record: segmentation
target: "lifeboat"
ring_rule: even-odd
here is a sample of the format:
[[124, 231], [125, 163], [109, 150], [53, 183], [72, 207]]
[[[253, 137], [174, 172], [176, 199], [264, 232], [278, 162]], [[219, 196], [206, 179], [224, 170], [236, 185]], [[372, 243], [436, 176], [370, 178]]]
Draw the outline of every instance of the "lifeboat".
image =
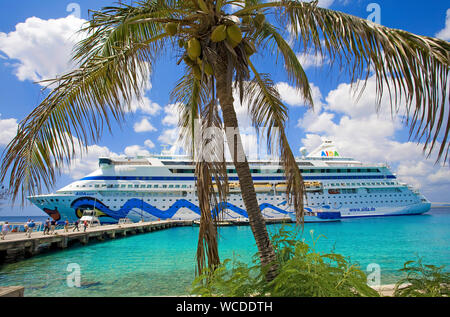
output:
[[[240, 184], [238, 183], [229, 183], [229, 188], [230, 192], [233, 192], [240, 191]], [[214, 184], [213, 187], [216, 192], [217, 190], [217, 185]]]
[[287, 185], [284, 183], [279, 183], [281, 184], [277, 184], [276, 187], [276, 191], [283, 192], [285, 192], [287, 188]]
[[305, 186], [306, 190], [313, 191], [317, 190], [321, 190], [323, 187], [322, 183], [320, 182], [316, 182], [316, 181], [314, 182], [305, 182]]
[[229, 183], [229, 187], [230, 191], [240, 191], [240, 184], [237, 182], [233, 182], [235, 183]]
[[257, 182], [254, 186], [256, 192], [270, 192], [272, 189], [272, 185], [267, 183], [261, 184], [257, 184]]
[[334, 195], [342, 193], [340, 191], [340, 189], [330, 189], [328, 190], [329, 194]]

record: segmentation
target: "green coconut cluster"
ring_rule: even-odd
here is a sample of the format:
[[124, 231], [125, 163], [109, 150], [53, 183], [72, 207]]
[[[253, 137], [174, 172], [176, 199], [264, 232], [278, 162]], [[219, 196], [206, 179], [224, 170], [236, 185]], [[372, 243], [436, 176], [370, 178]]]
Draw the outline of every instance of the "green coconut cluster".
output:
[[[211, 42], [216, 43], [225, 42], [234, 49], [241, 43], [247, 57], [247, 58], [256, 52], [255, 44], [247, 39], [243, 39], [243, 34], [241, 28], [235, 23], [233, 23], [229, 20], [225, 20], [222, 24], [215, 26], [212, 31], [210, 37]], [[202, 59], [202, 45], [199, 39], [195, 37], [192, 37], [187, 41], [181, 38], [177, 41], [180, 48], [184, 48], [186, 52], [184, 55], [183, 60], [187, 66], [191, 67], [194, 75], [196, 79], [201, 80], [203, 75], [213, 75], [214, 73], [212, 65]], [[179, 26], [177, 23], [170, 22], [165, 24], [165, 31], [168, 35], [173, 36], [177, 35], [180, 31]], [[257, 25], [262, 25], [265, 18], [263, 14], [255, 16], [252, 20]]]

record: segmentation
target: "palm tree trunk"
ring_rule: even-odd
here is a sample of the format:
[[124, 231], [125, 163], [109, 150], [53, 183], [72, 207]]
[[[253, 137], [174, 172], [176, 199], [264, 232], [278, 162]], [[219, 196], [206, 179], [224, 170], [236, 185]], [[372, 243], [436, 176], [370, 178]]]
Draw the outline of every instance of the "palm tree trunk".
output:
[[238, 122], [234, 106], [234, 99], [232, 93], [232, 85], [231, 76], [229, 76], [228, 68], [227, 57], [222, 55], [220, 61], [215, 64], [216, 82], [216, 90], [223, 116], [223, 121], [226, 128], [234, 128], [235, 134], [226, 133], [228, 145], [239, 179], [242, 197], [244, 202], [249, 219], [249, 223], [255, 239], [259, 253], [261, 263], [263, 267], [270, 265], [266, 274], [266, 278], [269, 282], [276, 277], [278, 267], [275, 261], [276, 258], [274, 250], [268, 234], [265, 222], [258, 203], [251, 173], [247, 159], [245, 155], [238, 129]]

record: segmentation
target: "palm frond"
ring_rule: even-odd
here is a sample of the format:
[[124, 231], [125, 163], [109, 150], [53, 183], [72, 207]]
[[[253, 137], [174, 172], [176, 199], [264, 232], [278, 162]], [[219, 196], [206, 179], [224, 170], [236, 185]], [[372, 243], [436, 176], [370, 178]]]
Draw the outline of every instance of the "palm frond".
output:
[[120, 123], [132, 99], [141, 98], [143, 79], [150, 74], [155, 47], [150, 47], [151, 43], [164, 40], [164, 33], [143, 43], [135, 43], [115, 52], [113, 56], [92, 58], [77, 69], [53, 80], [46, 81], [51, 85], [56, 86], [44, 100], [20, 123], [19, 132], [7, 147], [3, 156], [1, 181], [3, 181], [7, 170], [11, 169], [10, 186], [14, 200], [21, 193], [23, 204], [28, 194], [34, 195], [41, 191], [41, 182], [48, 190], [55, 181], [55, 171], [59, 171], [65, 164], [69, 164], [75, 153], [75, 146], [73, 138], [77, 138], [81, 147], [97, 141], [102, 133], [105, 124], [111, 132], [112, 119]]
[[199, 237], [197, 248], [197, 274], [201, 274], [206, 267], [212, 272], [220, 262], [218, 253], [216, 221], [220, 219], [228, 194], [228, 179], [223, 147], [224, 140], [220, 137], [222, 133], [211, 134], [208, 129], [215, 128], [221, 132], [222, 125], [214, 95], [214, 81], [206, 80], [200, 81], [196, 79], [191, 69], [187, 67], [187, 72], [178, 82], [170, 97], [179, 105], [180, 112], [179, 123], [180, 132], [179, 137], [183, 142], [185, 151], [191, 155], [196, 163], [195, 171], [197, 196], [199, 201], [200, 219]]
[[[273, 83], [267, 75], [259, 74], [253, 64], [249, 61], [249, 65], [255, 76], [254, 80], [245, 84], [245, 96], [250, 112], [254, 127], [258, 128], [262, 127], [266, 131], [268, 148], [271, 152], [275, 152], [279, 151], [280, 160], [283, 166], [286, 179], [286, 190], [287, 200], [294, 210], [296, 214], [297, 225], [304, 222], [304, 203], [305, 189], [303, 179], [299, 168], [289, 144], [285, 131], [285, 126], [288, 116], [288, 109], [282, 102], [278, 92], [275, 88]], [[277, 145], [276, 149], [273, 145], [275, 141]]]
[[[445, 111], [445, 105], [450, 99], [449, 82], [448, 78], [450, 62], [450, 43], [434, 38], [416, 35], [405, 31], [388, 28], [348, 14], [318, 7], [316, 1], [310, 3], [291, 0], [275, 1], [244, 8], [234, 14], [243, 15], [256, 10], [274, 10], [281, 25], [289, 26], [298, 43], [302, 44], [305, 51], [311, 48], [317, 54], [330, 56], [331, 64], [339, 62], [341, 68], [348, 70], [352, 83], [356, 83], [359, 78], [367, 80], [373, 71], [377, 82], [377, 101], [379, 106], [386, 86], [390, 99], [392, 112], [402, 111], [400, 100], [404, 100], [406, 107], [405, 113], [410, 130], [410, 137], [420, 142], [424, 140], [424, 150], [429, 156], [438, 147], [437, 161], [443, 158], [445, 163], [449, 158], [449, 143], [450, 121]], [[360, 92], [366, 87], [363, 83]]]
[[273, 42], [270, 46], [278, 52], [281, 52], [284, 59], [284, 65], [289, 80], [301, 93], [306, 104], [313, 106], [313, 98], [312, 100], [311, 90], [307, 76], [299, 60], [289, 44], [284, 39], [282, 35], [278, 32], [274, 26], [267, 22], [266, 21], [258, 31], [257, 36], [257, 40], [260, 46], [266, 47], [268, 45], [263, 42]]

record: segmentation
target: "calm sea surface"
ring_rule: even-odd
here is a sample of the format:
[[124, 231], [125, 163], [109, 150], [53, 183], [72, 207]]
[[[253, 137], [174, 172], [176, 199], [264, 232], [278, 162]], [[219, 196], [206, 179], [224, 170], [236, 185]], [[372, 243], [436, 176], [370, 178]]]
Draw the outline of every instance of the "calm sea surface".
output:
[[[0, 285], [25, 285], [25, 296], [158, 296], [185, 295], [194, 277], [195, 267], [195, 255], [198, 236], [198, 227], [180, 227], [99, 243], [92, 243], [87, 246], [73, 247], [67, 250], [43, 254], [18, 263], [0, 266]], [[327, 252], [332, 250], [350, 258], [352, 262], [359, 263], [364, 271], [371, 262], [381, 266], [381, 284], [393, 284], [402, 275], [398, 271], [405, 261], [422, 257], [425, 264], [445, 265], [450, 269], [450, 208], [434, 208], [427, 215], [375, 218], [368, 218], [344, 220], [340, 223], [318, 224], [306, 224], [303, 237], [310, 242], [310, 231], [314, 230], [315, 237], [321, 234], [327, 237], [320, 239], [316, 248], [321, 251]], [[250, 262], [257, 249], [249, 227], [222, 227], [220, 231], [220, 242], [219, 247], [222, 260], [239, 256], [241, 260]], [[81, 271], [81, 288], [70, 288], [67, 284], [67, 278], [72, 271], [68, 271], [73, 263], [78, 264]], [[282, 225], [269, 225], [269, 232], [275, 232]]]

